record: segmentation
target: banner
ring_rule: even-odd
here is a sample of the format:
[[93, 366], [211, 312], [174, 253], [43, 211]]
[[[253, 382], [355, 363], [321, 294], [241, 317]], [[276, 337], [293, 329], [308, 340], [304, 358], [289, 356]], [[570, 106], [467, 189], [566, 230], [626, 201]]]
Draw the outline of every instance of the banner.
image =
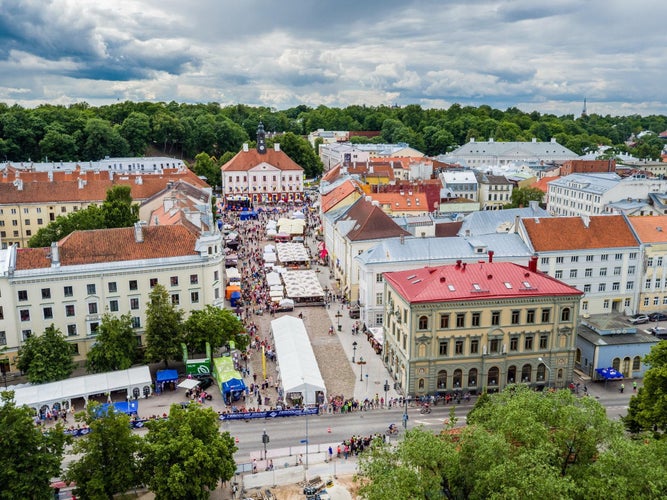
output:
[[266, 371], [266, 361], [265, 348], [266, 347], [262, 346], [262, 367], [263, 379], [265, 379], [267, 378]]
[[220, 414], [219, 419], [222, 420], [237, 420], [256, 419], [265, 418], [263, 419], [274, 418], [296, 416], [315, 415], [319, 414], [319, 410], [318, 406], [313, 408], [279, 410], [256, 412], [247, 412], [224, 414]]

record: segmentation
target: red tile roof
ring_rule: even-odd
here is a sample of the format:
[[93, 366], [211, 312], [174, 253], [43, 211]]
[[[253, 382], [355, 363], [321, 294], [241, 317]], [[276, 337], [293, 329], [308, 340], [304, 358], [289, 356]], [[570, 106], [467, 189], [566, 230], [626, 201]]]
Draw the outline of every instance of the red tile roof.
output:
[[560, 176], [555, 176], [557, 177], [544, 177], [530, 185], [531, 188], [535, 188], [540, 190], [544, 192], [544, 193], [548, 193], [548, 184], [551, 182], [560, 178]]
[[360, 191], [355, 181], [347, 180], [326, 194], [321, 196], [321, 209], [323, 213], [327, 212], [343, 200], [356, 191]]
[[412, 211], [419, 212], [429, 212], [429, 207], [425, 193], [416, 192], [412, 192], [412, 195], [405, 192], [401, 196], [400, 192], [383, 192], [379, 193], [372, 193], [368, 195], [374, 200], [379, 202], [381, 206], [389, 205], [389, 210], [393, 212], [399, 211], [402, 212]]
[[529, 271], [527, 267], [505, 262], [479, 263], [430, 267], [414, 270], [384, 273], [385, 280], [406, 300], [411, 303], [447, 302], [464, 300], [471, 301], [506, 299], [519, 297], [580, 296], [582, 292], [543, 273]]
[[[176, 257], [199, 254], [195, 250], [197, 235], [183, 225], [143, 227], [143, 243], [136, 242], [133, 228], [124, 228], [82, 231], [75, 231], [58, 242], [61, 266], [67, 266], [149, 259]], [[51, 267], [51, 248], [17, 248], [16, 270], [47, 268]]]
[[581, 250], [638, 246], [638, 242], [625, 218], [620, 215], [609, 215], [605, 216], [590, 216], [588, 226], [583, 217], [522, 218], [522, 222], [535, 251]]
[[361, 241], [381, 239], [404, 236], [410, 236], [409, 232], [404, 230], [394, 222], [395, 221], [378, 207], [373, 205], [364, 198], [359, 198], [339, 220], [352, 220], [357, 222], [352, 230], [347, 233], [346, 237], [352, 241]]
[[286, 154], [281, 150], [277, 151], [273, 148], [268, 148], [265, 154], [260, 154], [255, 148], [249, 148], [249, 150], [237, 153], [234, 157], [221, 167], [221, 171], [247, 171], [263, 163], [267, 163], [283, 171], [294, 170], [299, 172], [304, 170]]
[[659, 215], [657, 216], [637, 216], [628, 218], [629, 222], [634, 229], [642, 243], [663, 243], [667, 242], [667, 215]]

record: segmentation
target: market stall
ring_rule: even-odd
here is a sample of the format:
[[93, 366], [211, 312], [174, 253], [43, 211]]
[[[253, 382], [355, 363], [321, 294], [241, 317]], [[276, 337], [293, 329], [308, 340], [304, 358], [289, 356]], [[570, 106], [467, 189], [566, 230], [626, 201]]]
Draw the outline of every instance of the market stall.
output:
[[294, 271], [286, 270], [281, 275], [285, 285], [285, 291], [287, 298], [293, 299], [296, 305], [320, 305], [324, 303], [324, 292], [315, 271], [309, 270], [296, 270]]

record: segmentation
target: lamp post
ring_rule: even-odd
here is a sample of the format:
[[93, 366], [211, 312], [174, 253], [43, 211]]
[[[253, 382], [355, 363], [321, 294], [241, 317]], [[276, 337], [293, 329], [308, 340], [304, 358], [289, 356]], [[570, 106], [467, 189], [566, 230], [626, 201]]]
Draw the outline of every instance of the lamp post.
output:
[[324, 295], [324, 299], [325, 305], [328, 301], [329, 288], [326, 285], [323, 289]]
[[335, 316], [337, 319], [337, 329], [340, 333], [342, 329], [341, 322], [342, 315], [340, 311], [337, 311], [336, 315]]
[[270, 440], [269, 436], [266, 432], [266, 429], [263, 429], [262, 442], [263, 442], [264, 450], [264, 459], [266, 462], [267, 458], [267, 444], [268, 444]]
[[357, 346], [358, 345], [356, 341], [355, 341], [352, 343], [353, 351], [352, 363], [355, 363], [356, 352]]
[[388, 395], [389, 386], [388, 381], [389, 380], [385, 379], [384, 388], [385, 395], [385, 399], [384, 399], [386, 407], [389, 408], [389, 404], [387, 399]]
[[361, 371], [360, 372], [360, 381], [364, 382], [363, 381], [363, 367], [366, 363], [363, 358], [364, 357], [360, 356], [358, 363], [360, 366]]
[[538, 361], [542, 363], [548, 371], [548, 374], [547, 387], [549, 387], [551, 378], [552, 378], [552, 372], [550, 367], [546, 364], [545, 360], [541, 357], [540, 358], [539, 356]]

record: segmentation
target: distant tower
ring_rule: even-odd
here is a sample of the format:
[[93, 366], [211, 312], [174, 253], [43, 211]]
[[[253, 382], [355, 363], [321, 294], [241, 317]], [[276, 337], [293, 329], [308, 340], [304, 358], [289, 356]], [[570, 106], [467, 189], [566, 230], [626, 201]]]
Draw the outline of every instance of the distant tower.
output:
[[581, 117], [587, 117], [587, 113], [586, 98], [584, 98], [583, 107], [582, 114], [581, 112]]
[[262, 121], [260, 121], [258, 125], [257, 132], [257, 151], [261, 154], [266, 154], [265, 133]]

